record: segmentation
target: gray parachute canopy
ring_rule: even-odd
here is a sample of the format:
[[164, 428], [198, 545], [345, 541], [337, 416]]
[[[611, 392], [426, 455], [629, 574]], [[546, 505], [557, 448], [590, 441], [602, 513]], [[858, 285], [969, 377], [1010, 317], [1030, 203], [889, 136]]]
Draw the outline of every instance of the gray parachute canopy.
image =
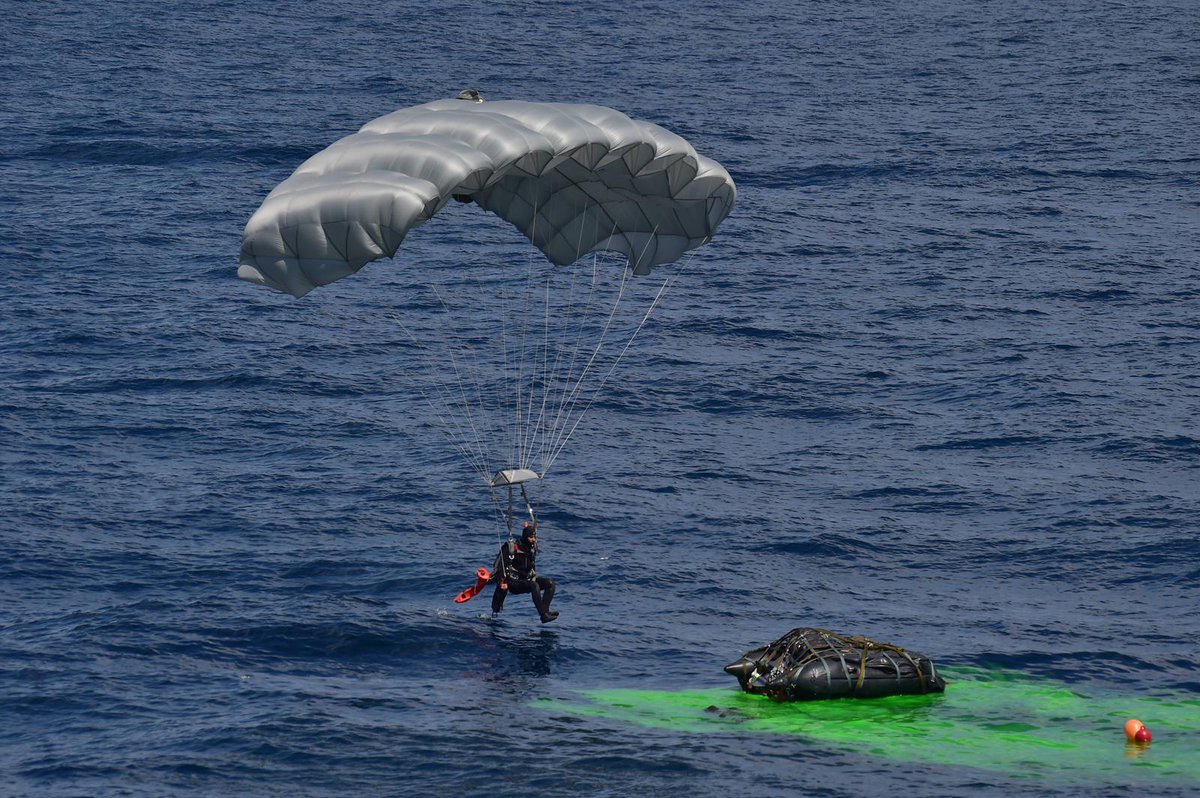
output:
[[374, 120], [307, 160], [271, 193], [248, 222], [243, 236], [238, 277], [298, 296], [356, 272], [368, 262], [394, 254], [408, 232], [431, 218], [453, 197], [474, 202], [514, 225], [555, 265], [566, 265], [595, 250], [613, 250], [625, 255], [636, 274], [647, 274], [652, 266], [674, 261], [687, 251], [707, 243], [735, 202], [735, 185], [722, 165], [697, 153], [686, 140], [654, 124], [634, 120], [613, 109], [595, 105], [514, 101], [482, 102], [443, 100], [396, 111]]

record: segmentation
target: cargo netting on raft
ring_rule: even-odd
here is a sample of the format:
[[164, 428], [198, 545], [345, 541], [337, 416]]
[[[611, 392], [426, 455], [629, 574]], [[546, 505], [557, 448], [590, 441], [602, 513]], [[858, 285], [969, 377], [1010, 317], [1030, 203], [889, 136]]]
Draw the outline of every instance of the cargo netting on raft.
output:
[[738, 679], [743, 690], [782, 701], [790, 701], [853, 697], [867, 698], [906, 694], [944, 692], [945, 682], [929, 658], [892, 644], [878, 642], [862, 636], [847, 636], [816, 628], [796, 628], [768, 645], [749, 651], [738, 661], [727, 666], [724, 670]]

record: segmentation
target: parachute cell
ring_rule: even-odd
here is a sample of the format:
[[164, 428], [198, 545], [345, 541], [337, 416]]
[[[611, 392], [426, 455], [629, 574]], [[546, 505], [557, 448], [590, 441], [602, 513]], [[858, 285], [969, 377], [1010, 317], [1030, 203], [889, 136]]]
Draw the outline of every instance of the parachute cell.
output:
[[706, 243], [733, 207], [737, 190], [721, 164], [699, 155], [686, 140], [656, 125], [631, 119], [616, 110], [594, 105], [514, 101], [472, 102], [441, 100], [393, 112], [370, 122], [311, 158], [271, 192], [247, 224], [243, 238], [238, 276], [298, 296], [355, 272], [372, 260], [393, 256], [408, 232], [433, 217], [452, 197], [472, 201], [515, 226], [555, 265], [566, 265], [593, 251], [608, 250], [621, 253], [638, 275]]

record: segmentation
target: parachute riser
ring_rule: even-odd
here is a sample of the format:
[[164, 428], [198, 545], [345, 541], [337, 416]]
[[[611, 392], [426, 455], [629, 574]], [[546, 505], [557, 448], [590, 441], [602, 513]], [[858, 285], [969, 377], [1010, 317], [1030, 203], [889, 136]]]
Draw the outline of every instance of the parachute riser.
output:
[[496, 501], [496, 488], [502, 486], [507, 489], [507, 507], [504, 513], [504, 520], [510, 542], [515, 539], [516, 505], [514, 486], [519, 488], [521, 499], [525, 507], [525, 512], [529, 518], [529, 523], [536, 526], [537, 521], [536, 516], [524, 484], [528, 479], [539, 479], [538, 475], [530, 471], [513, 470], [499, 472], [490, 484], [493, 500]]

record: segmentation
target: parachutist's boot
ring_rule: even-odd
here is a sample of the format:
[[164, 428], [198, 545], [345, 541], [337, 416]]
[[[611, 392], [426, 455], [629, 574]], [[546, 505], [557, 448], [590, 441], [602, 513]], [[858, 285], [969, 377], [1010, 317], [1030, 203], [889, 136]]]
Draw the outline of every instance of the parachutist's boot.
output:
[[529, 583], [529, 587], [532, 599], [543, 624], [553, 620], [557, 617], [558, 613], [550, 611], [549, 606], [549, 600], [553, 595], [552, 587], [545, 594], [540, 588], [539, 582], [549, 582], [549, 580], [538, 579]]

